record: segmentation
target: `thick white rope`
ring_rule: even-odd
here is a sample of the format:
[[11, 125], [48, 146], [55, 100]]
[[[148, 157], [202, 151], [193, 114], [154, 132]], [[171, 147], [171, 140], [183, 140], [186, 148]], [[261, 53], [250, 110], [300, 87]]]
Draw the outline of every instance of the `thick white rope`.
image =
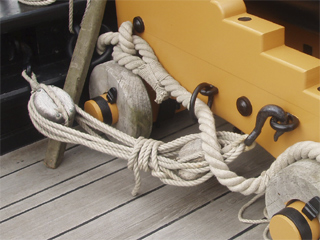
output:
[[[141, 137], [137, 139], [123, 133], [118, 130], [99, 121], [88, 114], [76, 105], [75, 106], [77, 114], [75, 118], [84, 129], [88, 130], [91, 134], [84, 133], [60, 124], [50, 121], [44, 117], [38, 112], [33, 100], [35, 94], [39, 88], [46, 88], [47, 86], [38, 83], [34, 74], [30, 78], [24, 71], [22, 75], [31, 85], [33, 94], [31, 95], [28, 107], [30, 117], [35, 127], [46, 136], [52, 139], [59, 141], [84, 145], [98, 151], [121, 158], [128, 160], [128, 168], [133, 170], [136, 184], [132, 192], [135, 196], [139, 189], [141, 182], [139, 171], [141, 170], [146, 171], [151, 170], [151, 174], [159, 179], [166, 184], [181, 186], [194, 186], [204, 182], [213, 176], [208, 163], [205, 161], [202, 150], [193, 156], [202, 160], [193, 163], [189, 157], [178, 157], [180, 149], [188, 143], [200, 138], [199, 134], [193, 134], [182, 137], [168, 143], [165, 143], [151, 139], [146, 139]], [[230, 133], [219, 132], [221, 144], [225, 145], [227, 144], [232, 145], [231, 137]], [[225, 161], [230, 162], [234, 160], [234, 153], [238, 147], [226, 147], [231, 151], [224, 151]], [[196, 179], [184, 179], [178, 174], [181, 169], [198, 174]], [[111, 142], [103, 138], [97, 134], [92, 134], [97, 131], [103, 133], [114, 138], [123, 144]], [[233, 134], [235, 140], [240, 136]], [[66, 111], [60, 107], [59, 111]], [[59, 106], [63, 103], [55, 103]]]
[[[32, 93], [28, 106], [30, 117], [36, 128], [47, 137], [64, 142], [81, 144], [105, 153], [128, 160], [128, 167], [134, 171], [136, 184], [132, 194], [137, 193], [141, 183], [139, 170], [151, 170], [152, 175], [158, 177], [163, 183], [179, 186], [193, 186], [203, 182], [215, 175], [219, 182], [227, 187], [232, 191], [248, 195], [254, 193], [258, 194], [264, 192], [270, 178], [290, 164], [301, 159], [313, 159], [320, 162], [320, 143], [312, 142], [303, 142], [295, 144], [278, 157], [268, 170], [263, 172], [259, 177], [246, 179], [229, 170], [227, 164], [235, 159], [242, 152], [246, 150], [244, 142], [247, 135], [223, 132], [216, 132], [213, 115], [210, 109], [205, 103], [198, 99], [195, 104], [195, 115], [197, 116], [201, 133], [183, 137], [168, 143], [164, 143], [156, 140], [140, 138], [136, 139], [113, 128], [99, 121], [75, 106], [77, 114], [76, 119], [79, 123], [91, 132], [99, 131], [118, 140], [119, 144], [108, 141], [96, 134], [90, 135], [50, 121], [41, 116], [34, 105]], [[177, 99], [184, 107], [189, 107], [191, 94], [167, 73], [159, 63], [150, 46], [143, 40], [137, 36], [132, 36], [132, 25], [129, 21], [121, 25], [118, 33], [107, 33], [101, 36], [98, 41], [98, 49], [103, 50], [106, 43], [116, 44], [113, 55], [115, 60], [120, 64], [140, 75], [147, 75], [151, 85], [157, 92], [159, 101], [163, 99], [162, 91]], [[198, 138], [202, 139], [202, 149], [200, 153], [195, 155], [197, 159], [202, 156], [200, 161], [193, 162], [185, 159], [176, 159], [181, 148], [189, 142]], [[178, 169], [186, 169], [191, 172], [200, 173], [196, 179], [187, 180], [178, 175]], [[36, 81], [35, 77], [30, 78], [24, 74], [34, 89], [41, 87]], [[137, 51], [142, 58], [136, 56]]]
[[[264, 192], [268, 183], [270, 178], [272, 177], [282, 169], [294, 162], [306, 158], [316, 160], [320, 163], [320, 143], [314, 142], [306, 142], [298, 143], [287, 149], [284, 153], [280, 155], [267, 171], [262, 172], [259, 177], [247, 179], [231, 171], [224, 160], [222, 153], [225, 149], [221, 149], [214, 123], [214, 119], [211, 111], [207, 105], [198, 99], [195, 104], [195, 114], [198, 119], [199, 127], [201, 131], [202, 147], [206, 161], [209, 163], [211, 172], [215, 175], [221, 184], [226, 186], [232, 191], [241, 193], [245, 195], [249, 195], [253, 193], [259, 194]], [[118, 33], [106, 33], [100, 36], [97, 43], [97, 50], [101, 55], [105, 50], [107, 45], [111, 44], [115, 45], [113, 55], [114, 60], [128, 69], [144, 78], [157, 91], [157, 96], [162, 93], [157, 90], [163, 89], [185, 107], [189, 107], [191, 94], [174, 79], [170, 76], [157, 60], [156, 56], [150, 46], [141, 37], [132, 35], [132, 22], [124, 22], [120, 27]], [[234, 158], [240, 152], [244, 150], [245, 146], [243, 142], [247, 135], [238, 136], [238, 141], [234, 146]], [[157, 100], [163, 100], [160, 95]], [[137, 51], [141, 57], [137, 56]], [[227, 148], [232, 147], [228, 144]]]

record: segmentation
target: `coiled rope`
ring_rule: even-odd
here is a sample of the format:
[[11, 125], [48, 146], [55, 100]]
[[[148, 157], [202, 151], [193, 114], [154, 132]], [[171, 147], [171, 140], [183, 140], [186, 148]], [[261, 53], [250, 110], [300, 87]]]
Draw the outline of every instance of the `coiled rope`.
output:
[[[294, 162], [303, 159], [313, 159], [320, 162], [320, 143], [314, 142], [306, 142], [298, 143], [287, 149], [284, 153], [280, 155], [267, 171], [262, 172], [259, 177], [246, 179], [231, 171], [228, 167], [222, 155], [223, 149], [221, 151], [219, 140], [219, 133], [216, 133], [213, 116], [211, 111], [204, 102], [197, 99], [195, 106], [195, 114], [198, 119], [199, 125], [201, 132], [202, 148], [206, 161], [209, 163], [211, 172], [216, 176], [220, 183], [226, 186], [232, 191], [241, 193], [247, 195], [254, 193], [258, 194], [264, 192], [270, 178], [282, 169]], [[155, 86], [155, 90], [157, 93], [157, 100], [162, 99], [163, 93], [163, 89], [185, 107], [189, 108], [191, 94], [174, 79], [165, 70], [158, 61], [152, 49], [147, 42], [138, 36], [132, 35], [132, 22], [124, 22], [120, 27], [118, 33], [105, 33], [99, 37], [97, 45], [97, 50], [100, 54], [104, 52], [106, 47], [111, 44], [115, 45], [113, 55], [114, 60], [134, 73], [139, 75], [148, 82], [151, 86]], [[247, 135], [236, 137], [237, 140], [233, 139], [234, 143], [225, 147], [225, 149], [230, 147], [237, 151], [244, 151], [245, 147], [243, 142]], [[233, 153], [238, 156], [238, 152]]]
[[[32, 93], [28, 106], [30, 117], [36, 128], [47, 137], [64, 142], [81, 144], [105, 153], [128, 160], [128, 168], [133, 170], [136, 182], [132, 193], [136, 195], [141, 183], [139, 170], [150, 170], [152, 175], [158, 178], [166, 184], [181, 186], [192, 186], [202, 183], [214, 175], [221, 184], [227, 186], [232, 192], [239, 192], [245, 195], [263, 193], [270, 179], [282, 169], [296, 161], [303, 159], [312, 159], [320, 162], [320, 143], [310, 141], [298, 143], [290, 147], [276, 159], [269, 169], [261, 173], [260, 177], [247, 179], [231, 171], [226, 163], [232, 162], [243, 152], [248, 150], [244, 143], [247, 136], [228, 132], [216, 132], [213, 114], [207, 105], [198, 98], [195, 104], [195, 114], [198, 119], [200, 134], [194, 134], [182, 137], [168, 143], [144, 138], [134, 138], [98, 121], [75, 105], [77, 122], [89, 133], [84, 133], [50, 121], [41, 116], [34, 105]], [[153, 87], [157, 94], [156, 102], [160, 102], [169, 96], [175, 97], [178, 102], [188, 109], [191, 94], [166, 72], [159, 62], [150, 46], [141, 37], [132, 35], [132, 23], [126, 22], [121, 25], [118, 33], [109, 32], [99, 36], [97, 47], [98, 52], [102, 54], [108, 44], [115, 45], [113, 55], [114, 60], [134, 73], [139, 75]], [[178, 153], [185, 144], [197, 139], [201, 139], [201, 149], [194, 157], [201, 160], [193, 161], [188, 157], [178, 159]], [[179, 176], [178, 169], [183, 169], [198, 174], [196, 179], [187, 180]], [[30, 82], [34, 92], [41, 87], [34, 78], [30, 78], [24, 71], [23, 76]], [[116, 139], [119, 143], [113, 143], [99, 136], [96, 131], [101, 132]]]

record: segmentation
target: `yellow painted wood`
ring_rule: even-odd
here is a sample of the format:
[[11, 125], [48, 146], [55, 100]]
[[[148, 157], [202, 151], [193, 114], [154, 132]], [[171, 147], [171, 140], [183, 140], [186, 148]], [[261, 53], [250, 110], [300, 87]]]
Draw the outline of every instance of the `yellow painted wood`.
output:
[[[160, 61], [167, 71], [191, 93], [200, 82], [208, 82], [219, 88], [219, 94], [215, 96], [213, 108], [213, 112], [230, 122], [246, 133], [250, 133], [254, 127], [258, 111], [264, 106], [270, 104], [276, 104], [297, 117], [300, 121], [300, 126], [295, 130], [281, 136], [277, 142], [273, 141], [274, 130], [268, 125], [268, 119], [257, 140], [267, 151], [276, 156], [294, 143], [305, 140], [320, 141], [320, 125], [319, 121], [320, 103], [320, 92], [316, 89], [320, 87], [319, 76], [320, 67], [318, 59], [288, 47], [284, 45], [284, 27], [246, 13], [246, 9], [242, 0], [228, 0], [170, 1], [144, 1], [133, 0], [129, 1], [117, 1], [117, 15], [119, 24], [125, 21], [132, 21], [134, 17], [139, 16], [143, 19], [145, 26], [145, 32], [140, 35], [151, 45]], [[237, 111], [236, 101], [240, 96], [245, 96], [252, 102], [253, 112], [251, 116], [245, 118]], [[252, 21], [239, 21], [239, 17], [250, 17]]]

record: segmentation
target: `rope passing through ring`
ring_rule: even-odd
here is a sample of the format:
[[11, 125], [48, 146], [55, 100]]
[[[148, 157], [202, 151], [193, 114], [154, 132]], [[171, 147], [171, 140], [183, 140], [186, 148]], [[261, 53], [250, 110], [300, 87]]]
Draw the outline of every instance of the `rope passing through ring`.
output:
[[[198, 121], [201, 133], [188, 135], [166, 143], [150, 139], [134, 138], [120, 131], [97, 120], [75, 105], [76, 113], [76, 120], [88, 133], [81, 132], [57, 123], [49, 121], [36, 111], [31, 95], [28, 107], [31, 120], [37, 129], [46, 136], [55, 140], [70, 143], [81, 144], [98, 151], [128, 160], [128, 167], [133, 170], [135, 177], [135, 186], [132, 194], [137, 194], [141, 181], [139, 173], [140, 170], [146, 171], [150, 170], [152, 175], [159, 178], [163, 183], [178, 186], [193, 186], [201, 183], [215, 176], [221, 184], [227, 186], [232, 192], [239, 192], [245, 195], [263, 193], [270, 179], [282, 169], [296, 161], [308, 158], [320, 162], [320, 143], [308, 141], [295, 144], [289, 148], [275, 160], [268, 170], [262, 172], [260, 176], [247, 179], [231, 171], [227, 164], [233, 161], [243, 152], [249, 150], [243, 142], [247, 136], [228, 132], [216, 132], [213, 115], [209, 107], [198, 98], [195, 103], [194, 111]], [[145, 79], [157, 93], [156, 101], [160, 102], [170, 96], [174, 98], [185, 107], [189, 108], [191, 94], [174, 79], [166, 71], [158, 61], [152, 49], [147, 42], [138, 36], [132, 35], [132, 22], [126, 22], [121, 25], [118, 33], [109, 32], [102, 35], [98, 38], [97, 50], [101, 54], [109, 43], [115, 45], [113, 55], [115, 61]], [[179, 152], [184, 145], [197, 139], [201, 139], [201, 149], [196, 156], [201, 156], [200, 161], [177, 159]], [[184, 180], [178, 173], [181, 168], [200, 173], [196, 179]], [[116, 139], [119, 143], [110, 142], [95, 132], [103, 133]], [[29, 84], [35, 85], [35, 76]]]

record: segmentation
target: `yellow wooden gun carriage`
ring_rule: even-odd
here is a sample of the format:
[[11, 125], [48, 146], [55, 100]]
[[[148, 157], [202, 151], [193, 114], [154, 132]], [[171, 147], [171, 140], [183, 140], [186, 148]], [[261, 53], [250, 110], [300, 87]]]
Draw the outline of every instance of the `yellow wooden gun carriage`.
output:
[[[168, 150], [162, 150], [165, 160], [156, 156], [159, 147], [163, 143], [150, 141], [150, 161], [145, 153], [140, 153], [149, 141], [141, 138], [128, 140], [117, 132], [113, 132], [117, 141], [123, 140], [125, 146], [111, 145], [114, 149], [131, 147], [137, 156], [130, 156], [128, 166], [133, 169], [136, 179], [135, 195], [140, 185], [139, 168], [149, 169], [165, 183], [183, 186], [181, 180], [194, 184], [199, 179], [203, 181], [214, 175], [231, 190], [245, 194], [264, 193], [267, 184], [281, 169], [295, 161], [305, 159], [304, 149], [309, 143], [317, 149], [307, 149], [309, 158], [318, 161], [314, 164], [319, 170], [320, 114], [320, 69], [317, 39], [306, 38], [304, 43], [299, 40], [293, 41], [296, 49], [286, 45], [284, 27], [254, 15], [247, 13], [245, 4], [242, 0], [146, 1], [130, 0], [132, 1], [116, 1], [117, 16], [119, 27], [124, 26], [118, 35], [109, 34], [110, 39], [104, 43], [105, 38], [98, 40], [98, 50], [102, 53], [105, 48], [101, 44], [109, 44], [116, 45], [113, 55], [115, 62], [143, 78], [155, 91], [175, 79], [188, 92], [193, 93], [189, 100], [183, 104], [194, 116], [197, 96], [204, 102], [208, 102], [210, 115], [207, 122], [199, 117], [208, 113], [198, 113], [200, 128], [204, 134], [200, 135], [202, 148], [201, 163], [189, 159], [191, 165], [201, 165], [200, 174], [193, 174], [189, 180], [185, 178], [177, 166], [172, 167], [182, 155], [177, 156]], [[244, 143], [248, 148], [255, 140], [275, 157], [279, 157], [269, 170], [263, 173], [256, 179], [245, 179], [230, 171], [224, 161], [230, 160], [228, 155], [233, 156], [230, 149]], [[226, 147], [224, 142], [212, 146], [208, 143], [211, 137], [216, 140], [216, 132], [206, 132], [206, 127], [213, 129], [212, 112], [230, 122], [244, 133], [249, 134], [246, 139]], [[111, 108], [99, 115], [116, 114], [115, 118], [108, 121], [114, 123], [131, 118], [121, 113], [123, 106], [133, 98], [122, 98], [122, 104], [113, 99], [115, 94], [110, 91], [110, 86], [129, 89], [131, 85], [122, 85], [125, 80], [124, 74], [112, 73], [116, 80], [106, 89], [99, 89], [101, 93], [109, 91], [103, 100], [111, 104], [116, 111], [112, 112]], [[122, 72], [112, 65], [98, 65], [93, 72], [90, 79], [96, 82], [113, 71]], [[66, 111], [66, 116], [76, 110], [83, 117], [85, 124], [90, 125], [90, 118], [78, 108]], [[299, 157], [294, 150], [288, 150], [283, 154], [279, 155], [295, 143], [306, 141], [299, 148]], [[35, 105], [30, 107], [31, 112], [36, 110], [40, 93], [33, 98]], [[319, 222], [315, 222], [315, 236], [319, 236]], [[123, 60], [129, 53], [134, 57], [133, 62]], [[153, 117], [156, 118], [158, 105], [153, 104]], [[161, 73], [153, 72], [155, 66], [161, 66]], [[149, 83], [148, 79], [159, 81], [157, 86]], [[98, 150], [101, 143], [97, 140], [97, 145], [89, 147]], [[133, 32], [140, 37], [132, 36], [131, 22], [133, 22]], [[132, 135], [139, 138], [139, 130]], [[123, 153], [114, 153], [119, 157], [124, 157]], [[162, 170], [155, 161], [161, 161]], [[318, 181], [314, 191], [319, 192]], [[152, 76], [145, 75], [146, 68]], [[315, 204], [319, 203], [320, 199], [315, 197]], [[264, 123], [270, 118], [270, 126]], [[221, 153], [218, 157], [213, 156], [216, 152]], [[145, 56], [148, 60], [140, 64]], [[41, 125], [34, 117], [34, 123]], [[165, 167], [172, 168], [166, 173]], [[174, 98], [173, 90], [168, 90]], [[88, 144], [93, 139], [88, 136]], [[150, 96], [153, 91], [148, 87]], [[127, 42], [128, 48], [121, 41]], [[55, 139], [62, 139], [63, 134]], [[109, 148], [106, 153], [113, 153]], [[273, 167], [283, 164], [281, 168]], [[70, 68], [76, 66], [71, 63]], [[313, 219], [317, 220], [316, 213]]]
[[[296, 142], [307, 140], [320, 141], [320, 106], [319, 59], [301, 52], [285, 45], [285, 28], [279, 25], [247, 13], [243, 0], [235, 1], [220, 0], [215, 1], [116, 1], [118, 22], [132, 21], [136, 17], [140, 17], [143, 21], [145, 28], [142, 34], [137, 33], [151, 45], [164, 68], [178, 81], [191, 92], [202, 82], [206, 82], [218, 88], [219, 92], [214, 98], [212, 109], [214, 113], [224, 118], [245, 133], [250, 133], [255, 126], [257, 113], [266, 105], [273, 104], [279, 106], [299, 119], [300, 124], [296, 129], [281, 136], [277, 142], [273, 141], [274, 130], [269, 126], [265, 126], [261, 134], [257, 139], [258, 143], [275, 156], [277, 156], [287, 148]], [[252, 108], [252, 112], [245, 113], [237, 109], [237, 100], [245, 108]], [[207, 101], [205, 96], [201, 96], [203, 100]]]

